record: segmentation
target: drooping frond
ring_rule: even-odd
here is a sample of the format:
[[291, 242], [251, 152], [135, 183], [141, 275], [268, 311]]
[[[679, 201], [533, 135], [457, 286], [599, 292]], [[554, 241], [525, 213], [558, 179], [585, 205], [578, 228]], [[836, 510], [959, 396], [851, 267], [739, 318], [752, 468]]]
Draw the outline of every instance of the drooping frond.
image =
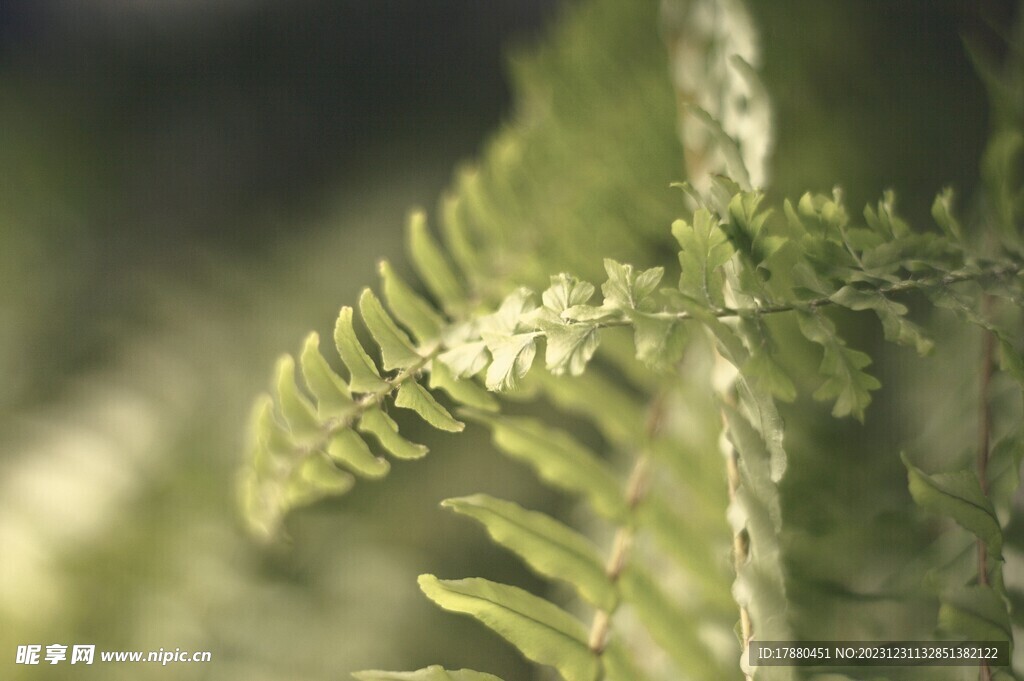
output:
[[[324, 496], [349, 491], [357, 477], [375, 480], [387, 475], [391, 464], [375, 451], [403, 461], [425, 456], [428, 448], [403, 438], [388, 410], [392, 408], [410, 410], [439, 431], [458, 432], [464, 428], [421, 382], [441, 348], [444, 327], [441, 314], [403, 282], [385, 261], [379, 266], [387, 308], [369, 288], [360, 296], [359, 313], [380, 351], [380, 365], [371, 357], [356, 334], [353, 308], [342, 307], [335, 325], [334, 346], [347, 370], [347, 379], [337, 374], [321, 352], [319, 335], [310, 333], [297, 360], [306, 390], [297, 384], [295, 358], [282, 355], [277, 364], [274, 398], [266, 394], [255, 402], [251, 431], [254, 464], [243, 482], [243, 500], [251, 526], [265, 535], [273, 533], [282, 515], [292, 508], [310, 503]], [[430, 387], [444, 390], [455, 402], [486, 411], [496, 409], [494, 398], [474, 384], [457, 379], [445, 365], [430, 372]], [[413, 214], [410, 227], [415, 253], [420, 261], [441, 257], [428, 235], [417, 227], [421, 218]], [[431, 289], [441, 298], [452, 279], [433, 279]]]

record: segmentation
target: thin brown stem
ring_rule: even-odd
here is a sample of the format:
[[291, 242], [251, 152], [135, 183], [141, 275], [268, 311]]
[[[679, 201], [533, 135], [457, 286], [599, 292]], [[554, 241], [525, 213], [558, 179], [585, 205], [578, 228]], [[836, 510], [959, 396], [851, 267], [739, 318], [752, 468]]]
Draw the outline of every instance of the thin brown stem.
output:
[[[863, 289], [884, 295], [888, 295], [917, 290], [927, 290], [990, 277], [997, 278], [1013, 277], [1024, 271], [1024, 267], [1016, 264], [1009, 264], [995, 268], [973, 272], [959, 272], [949, 273], [942, 276], [905, 279], [880, 287]], [[724, 307], [705, 311], [707, 316], [717, 318], [748, 317], [768, 315], [800, 310], [811, 310], [836, 304], [832, 297], [818, 297], [797, 302], [787, 303], [772, 303], [742, 308]], [[664, 312], [649, 314], [653, 318], [682, 321], [696, 318], [689, 312]], [[633, 323], [628, 320], [608, 320], [600, 322], [598, 326], [627, 326]]]
[[[978, 478], [983, 494], [988, 495], [988, 468], [992, 423], [992, 417], [989, 398], [995, 351], [995, 333], [985, 329], [983, 339], [983, 352], [979, 394], [979, 429], [976, 465]], [[987, 546], [980, 537], [977, 541], [978, 582], [982, 587], [990, 584]], [[991, 667], [983, 660], [979, 670], [979, 681], [990, 681], [992, 677]], [[984, 295], [982, 301], [982, 316], [988, 317], [992, 302], [991, 296]]]
[[297, 462], [323, 449], [334, 436], [351, 427], [370, 410], [382, 404], [386, 397], [394, 393], [405, 383], [416, 378], [425, 368], [427, 364], [441, 352], [441, 347], [437, 346], [424, 353], [421, 359], [390, 378], [384, 379], [386, 386], [376, 391], [365, 394], [354, 402], [353, 406], [344, 416], [326, 421], [323, 426], [320, 436], [315, 442], [303, 446], [294, 450]]
[[[605, 566], [605, 572], [609, 580], [613, 585], [617, 583], [627, 565], [634, 538], [635, 528], [632, 521], [627, 521], [624, 525], [618, 528], [614, 536], [610, 553]], [[642, 501], [646, 493], [649, 478], [650, 460], [646, 445], [641, 454], [637, 457], [625, 488], [625, 498], [628, 510], [631, 514]], [[613, 616], [616, 608], [598, 609], [593, 616], [588, 637], [588, 647], [596, 655], [601, 655], [606, 647]], [[660, 395], [652, 402], [645, 428], [645, 438], [648, 442], [655, 437], [660, 429], [663, 416], [664, 395]]]
[[[688, 311], [674, 312], [665, 311], [645, 314], [648, 318], [659, 319], [667, 321], [685, 321], [709, 317], [720, 319], [740, 317], [752, 318], [800, 310], [809, 311], [837, 304], [831, 297], [824, 296], [795, 302], [757, 304], [744, 308], [721, 307], [704, 310], [697, 315]], [[863, 289], [867, 292], [874, 292], [885, 296], [917, 290], [926, 291], [969, 281], [975, 281], [988, 278], [1003, 278], [1016, 276], [1024, 272], [1024, 266], [1016, 264], [1006, 264], [992, 269], [969, 272], [953, 272], [940, 276], [905, 279], [884, 286]], [[596, 328], [627, 327], [634, 325], [634, 320], [627, 318], [607, 318], [594, 322], [569, 322], [571, 323], [590, 323]], [[543, 330], [538, 330], [537, 335], [542, 337], [546, 335]]]
[[[988, 467], [992, 421], [989, 397], [995, 347], [995, 335], [987, 329], [984, 333], [984, 340], [981, 381], [979, 396], [979, 426], [978, 447], [976, 459], [977, 473], [982, 491], [987, 497], [988, 493]], [[978, 539], [978, 575], [979, 583], [983, 585], [989, 585], [987, 558], [984, 541]]]

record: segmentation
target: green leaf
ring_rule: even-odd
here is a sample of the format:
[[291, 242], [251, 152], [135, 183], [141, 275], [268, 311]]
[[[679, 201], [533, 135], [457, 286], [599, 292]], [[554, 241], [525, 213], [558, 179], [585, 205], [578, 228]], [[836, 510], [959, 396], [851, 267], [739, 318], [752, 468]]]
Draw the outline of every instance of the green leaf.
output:
[[270, 486], [261, 481], [261, 476], [258, 466], [254, 469], [243, 472], [238, 482], [237, 497], [242, 513], [248, 529], [254, 536], [267, 540], [274, 536], [284, 510], [280, 495], [275, 493], [273, 499], [266, 492]]
[[412, 672], [397, 672], [374, 670], [355, 672], [351, 675], [360, 681], [501, 681], [500, 678], [486, 673], [465, 669], [453, 671], [444, 669], [440, 666], [435, 665]]
[[757, 389], [785, 402], [793, 402], [797, 395], [796, 387], [784, 370], [766, 350], [758, 348], [757, 352], [753, 352], [741, 368], [741, 372]]
[[492, 356], [492, 361], [487, 371], [485, 382], [488, 389], [498, 392], [512, 390], [517, 387], [519, 379], [526, 375], [531, 367], [536, 353], [536, 342], [537, 332], [520, 333], [510, 336], [500, 335], [484, 332], [482, 336]]
[[645, 300], [654, 292], [664, 274], [664, 268], [657, 267], [635, 273], [632, 265], [620, 263], [610, 258], [605, 258], [604, 264], [608, 279], [602, 286], [602, 292], [605, 298], [604, 306], [626, 310], [640, 309]]
[[[786, 198], [783, 202], [783, 212], [788, 224], [795, 233], [801, 237], [808, 233], [807, 227], [794, 207], [790, 199]], [[809, 196], [807, 193], [803, 196]]]
[[473, 381], [457, 379], [447, 365], [440, 361], [434, 361], [430, 370], [430, 388], [443, 390], [453, 399], [463, 405], [485, 411], [496, 412], [499, 408], [497, 400], [489, 393]]
[[383, 261], [378, 265], [383, 285], [383, 294], [388, 305], [397, 320], [411, 331], [416, 338], [423, 342], [438, 338], [444, 325], [444, 320], [427, 301], [415, 293], [409, 285], [399, 277], [387, 261]]
[[482, 523], [493, 540], [517, 554], [534, 570], [545, 577], [567, 581], [575, 587], [582, 597], [597, 607], [610, 612], [618, 601], [615, 590], [606, 574], [596, 547], [589, 539], [551, 517], [542, 513], [526, 510], [514, 503], [497, 499], [483, 494], [445, 500], [441, 505]]
[[1000, 366], [1003, 371], [1007, 373], [1024, 389], [1024, 359], [1011, 342], [1005, 338], [999, 337], [1000, 353]]
[[277, 379], [276, 384], [281, 411], [293, 434], [298, 438], [307, 440], [317, 438], [321, 433], [322, 426], [316, 415], [314, 408], [307, 398], [300, 393], [295, 378], [295, 368], [293, 358], [289, 355], [282, 355], [278, 360], [276, 370]]
[[429, 424], [435, 428], [450, 432], [461, 432], [464, 428], [464, 424], [454, 419], [448, 411], [424, 388], [412, 379], [403, 383], [399, 390], [395, 403], [397, 407], [413, 410]]
[[559, 376], [568, 373], [574, 376], [582, 374], [596, 351], [600, 341], [597, 325], [592, 323], [571, 322], [561, 316], [568, 310], [576, 311], [588, 306], [583, 305], [593, 296], [594, 288], [590, 283], [579, 281], [566, 273], [551, 278], [551, 285], [542, 295], [544, 306], [527, 315], [523, 320], [544, 332], [546, 339], [546, 367], [552, 373]]
[[578, 376], [582, 374], [595, 353], [600, 343], [600, 335], [596, 325], [581, 323], [568, 324], [560, 321], [540, 324], [546, 335], [545, 365], [547, 369], [557, 376], [567, 373], [573, 376]]
[[693, 104], [685, 104], [686, 111], [694, 116], [708, 129], [725, 158], [727, 168], [730, 175], [745, 189], [749, 190], [751, 186], [750, 176], [743, 159], [743, 155], [738, 143], [726, 132], [719, 121], [703, 108]]
[[[516, 388], [519, 380], [529, 371], [535, 357], [537, 332], [531, 330], [536, 305], [529, 289], [519, 288], [504, 299], [496, 312], [481, 318], [479, 324], [480, 336], [493, 357], [485, 378], [486, 387], [493, 391], [504, 391]], [[469, 365], [471, 353], [467, 352], [456, 359], [459, 365]], [[456, 372], [457, 376], [466, 375]], [[476, 368], [474, 363], [470, 368]]]
[[[806, 192], [800, 198], [797, 208], [800, 217], [791, 211], [787, 211], [787, 218], [789, 223], [794, 226], [799, 225], [799, 233], [808, 232], [827, 241], [838, 245], [843, 243], [842, 234], [849, 221], [848, 215], [839, 195], [834, 192], [831, 197], [821, 194], [813, 194]], [[844, 254], [843, 260], [850, 260], [852, 256], [844, 249], [837, 252]], [[805, 230], [805, 220], [810, 224], [810, 228]]]
[[[726, 434], [739, 454], [737, 461], [739, 484], [728, 507], [727, 515], [734, 534], [745, 533], [749, 540], [748, 560], [738, 566], [732, 591], [737, 603], [748, 611], [754, 630], [766, 640], [790, 640], [792, 636], [780, 538], [783, 525], [778, 483], [786, 467], [785, 453], [779, 441], [778, 416], [770, 399], [751, 391], [741, 382], [739, 386], [740, 409], [723, 403], [721, 408], [727, 424]], [[779, 678], [792, 678], [792, 674], [779, 669]]]
[[864, 216], [872, 230], [883, 235], [888, 240], [894, 240], [910, 236], [912, 232], [908, 224], [895, 214], [895, 192], [888, 190], [883, 193], [883, 197], [878, 203], [878, 209], [877, 214], [870, 205], [865, 207]]
[[423, 358], [418, 354], [412, 342], [390, 317], [370, 289], [364, 289], [359, 301], [360, 311], [367, 327], [381, 349], [383, 366], [385, 370], [403, 369], [423, 362]]
[[733, 196], [728, 205], [728, 220], [722, 227], [737, 250], [749, 257], [755, 266], [762, 266], [777, 251], [784, 245], [785, 241], [783, 237], [771, 234], [764, 228], [771, 211], [760, 211], [759, 208], [764, 196], [761, 192], [741, 192]]
[[568, 274], [564, 273], [551, 277], [549, 288], [542, 293], [542, 304], [557, 315], [572, 307], [585, 304], [593, 297], [595, 290], [593, 285], [585, 281], [581, 281]]
[[336, 462], [361, 476], [372, 479], [378, 479], [383, 477], [388, 473], [390, 466], [386, 459], [374, 456], [365, 442], [356, 432], [350, 429], [345, 429], [333, 436], [328, 444], [327, 451], [330, 457]]
[[707, 208], [701, 207], [694, 213], [692, 225], [683, 220], [676, 220], [672, 226], [672, 234], [680, 245], [679, 260], [681, 270], [679, 289], [682, 293], [711, 307], [724, 307], [725, 303], [723, 294], [724, 276], [720, 269], [732, 257], [733, 249], [726, 235], [718, 226], [718, 221]]
[[636, 358], [649, 366], [671, 366], [680, 359], [685, 348], [685, 336], [683, 324], [676, 320], [636, 311], [633, 321]]
[[307, 336], [300, 360], [302, 373], [307, 386], [316, 399], [320, 418], [341, 417], [351, 412], [355, 406], [348, 386], [343, 379], [333, 371], [319, 350], [319, 335], [314, 332]]
[[995, 220], [991, 221], [994, 231], [1008, 250], [1018, 253], [1024, 253], [1024, 247], [1019, 229], [1021, 205], [1020, 194], [1020, 175], [1021, 159], [1024, 154], [1024, 133], [1016, 126], [1007, 126], [993, 134], [987, 145], [982, 161], [982, 173]]
[[910, 492], [916, 503], [927, 510], [951, 518], [983, 541], [993, 557], [1000, 558], [1002, 549], [1002, 531], [991, 502], [983, 491], [973, 470], [963, 470], [929, 475], [923, 472], [911, 463], [905, 454], [902, 459], [908, 471]]
[[908, 309], [903, 305], [891, 300], [878, 290], [861, 290], [851, 285], [846, 285], [829, 298], [835, 303], [855, 311], [871, 309], [876, 313], [882, 324], [886, 340], [899, 344], [915, 347], [918, 353], [923, 356], [930, 353], [934, 345], [924, 334], [920, 328], [905, 318]]
[[353, 325], [353, 311], [351, 307], [346, 306], [341, 308], [335, 327], [334, 334], [335, 343], [338, 351], [350, 374], [350, 389], [359, 393], [372, 393], [386, 390], [390, 387], [388, 383], [382, 380], [375, 365], [356, 336]]
[[713, 174], [710, 179], [710, 186], [708, 190], [709, 197], [707, 201], [703, 201], [698, 205], [704, 205], [717, 214], [720, 220], [724, 222], [729, 220], [729, 205], [737, 195], [749, 190], [729, 176], [720, 174]]
[[460, 344], [442, 353], [438, 357], [439, 362], [449, 367], [456, 378], [469, 378], [480, 372], [488, 363], [489, 357], [487, 349], [487, 344], [483, 341], [474, 341]]
[[865, 410], [871, 401], [870, 391], [881, 387], [880, 381], [861, 370], [871, 364], [870, 357], [862, 352], [848, 348], [845, 343], [837, 334], [833, 323], [818, 311], [810, 313], [800, 311], [797, 315], [801, 332], [809, 340], [822, 346], [825, 351], [819, 371], [827, 378], [814, 394], [815, 398], [821, 400], [835, 399], [832, 415], [838, 418], [851, 414], [863, 422]]
[[788, 457], [784, 443], [784, 422], [771, 396], [752, 390], [745, 381], [740, 381], [737, 385], [741, 403], [749, 423], [757, 433], [759, 441], [764, 445], [769, 457], [769, 478], [776, 484], [781, 481], [788, 467]]
[[940, 630], [970, 641], [1013, 641], [1013, 636], [1008, 612], [1004, 601], [994, 589], [988, 586], [975, 585], [961, 588], [951, 593], [944, 595], [941, 601], [938, 618]]
[[481, 336], [489, 335], [496, 336], [509, 336], [528, 329], [527, 321], [531, 312], [535, 310], [537, 306], [533, 299], [533, 292], [524, 287], [520, 287], [505, 298], [500, 305], [497, 311], [480, 319], [479, 325]]
[[988, 496], [992, 501], [994, 507], [1001, 512], [1008, 511], [1020, 482], [1019, 475], [1021, 461], [1024, 460], [1024, 437], [1019, 426], [1016, 430], [1001, 438], [992, 448], [986, 470], [988, 481]]
[[440, 580], [432, 575], [420, 575], [418, 584], [425, 595], [446, 610], [470, 615], [514, 645], [529, 660], [556, 668], [566, 681], [597, 681], [600, 665], [599, 660], [587, 647], [585, 630], [581, 622], [551, 603], [518, 588], [478, 578], [455, 580]]
[[294, 471], [288, 480], [284, 490], [284, 505], [289, 508], [311, 504], [327, 496], [343, 494], [352, 488], [356, 479], [348, 473], [339, 469], [320, 454], [314, 453], [304, 459]]
[[295, 448], [295, 444], [287, 431], [274, 416], [273, 401], [269, 394], [259, 395], [254, 403], [252, 420], [253, 424], [253, 430], [257, 444], [271, 455], [275, 457], [284, 457], [292, 454]]
[[471, 234], [473, 216], [466, 215], [471, 211], [467, 208], [468, 203], [460, 193], [468, 194], [467, 188], [474, 182], [469, 178], [476, 174], [474, 168], [465, 168], [458, 176], [461, 192], [451, 191], [442, 196], [440, 210], [440, 225], [447, 247], [453, 258], [464, 272], [480, 272], [481, 253]]
[[466, 415], [492, 428], [495, 445], [508, 455], [533, 467], [544, 481], [553, 486], [584, 497], [600, 515], [617, 520], [626, 517], [627, 510], [618, 478], [605, 462], [581, 445], [567, 433], [532, 419], [511, 417], [496, 417], [466, 410]]
[[411, 442], [398, 434], [399, 430], [397, 424], [382, 410], [378, 408], [373, 408], [364, 413], [359, 422], [357, 428], [362, 432], [374, 435], [381, 445], [385, 449], [397, 458], [409, 460], [423, 458], [428, 452], [428, 448], [424, 445]]
[[466, 297], [463, 286], [444, 255], [442, 250], [430, 233], [427, 227], [425, 214], [421, 211], [414, 211], [408, 218], [407, 228], [409, 253], [418, 276], [449, 313], [457, 311]]
[[[763, 438], [751, 422], [735, 408], [724, 404], [721, 409], [727, 425], [726, 435], [739, 453], [738, 467], [741, 478], [741, 485], [746, 493], [755, 501], [759, 510], [763, 510], [768, 515], [766, 520], [750, 517], [748, 530], [752, 535], [757, 533], [757, 540], [777, 542], [777, 536], [782, 529], [781, 509], [776, 482], [782, 477], [777, 473], [782, 463], [773, 461]], [[760, 551], [766, 551], [769, 547], [763, 545], [758, 547]], [[753, 509], [747, 508], [748, 516], [753, 516]], [[765, 529], [756, 532], [761, 525]]]
[[946, 234], [959, 242], [963, 242], [963, 230], [959, 222], [955, 216], [952, 208], [954, 193], [952, 187], [947, 187], [941, 193], [936, 196], [931, 208], [931, 213], [933, 218]]

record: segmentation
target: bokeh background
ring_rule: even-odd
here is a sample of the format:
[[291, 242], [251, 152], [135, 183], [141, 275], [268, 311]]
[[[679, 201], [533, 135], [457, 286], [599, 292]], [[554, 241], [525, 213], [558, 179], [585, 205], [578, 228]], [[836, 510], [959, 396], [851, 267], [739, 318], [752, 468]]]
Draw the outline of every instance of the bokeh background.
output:
[[[384, 501], [372, 492], [312, 510], [290, 529], [294, 540], [267, 549], [246, 538], [234, 504], [234, 475], [243, 458], [248, 402], [267, 384], [269, 363], [315, 326], [330, 327], [338, 307], [374, 279], [377, 258], [401, 259], [400, 235], [406, 211], [416, 204], [432, 208], [457, 163], [470, 157], [511, 108], [502, 52], [510, 42], [529, 42], [555, 11], [555, 2], [271, 2], [267, 1], [0, 2], [0, 511], [0, 678], [114, 678], [327, 679], [370, 666], [410, 667], [453, 655], [436, 647], [453, 632], [479, 664], [517, 665], [514, 654], [466, 622], [427, 637], [433, 609], [417, 594], [416, 573], [469, 561], [458, 553], [486, 548], [478, 537], [452, 537], [457, 554], [432, 550], [463, 529], [435, 509], [439, 497], [416, 496], [414, 481], [431, 474], [459, 494], [458, 474], [474, 479], [473, 465], [398, 470], [392, 478], [400, 493]], [[214, 662], [163, 669], [137, 665], [22, 667], [14, 665], [16, 646], [29, 643], [95, 643], [100, 650], [211, 650]], [[502, 475], [491, 458], [475, 466], [482, 475]], [[522, 484], [526, 475], [513, 470], [506, 485]], [[413, 522], [394, 521], [414, 508]]]
[[[415, 574], [430, 571], [446, 576], [479, 574], [540, 589], [535, 580], [473, 530], [435, 508], [442, 497], [483, 490], [540, 509], [556, 503], [521, 470], [489, 452], [481, 433], [452, 438], [410, 431], [433, 445], [429, 462], [394, 467], [385, 496], [373, 484], [295, 515], [284, 543], [266, 548], [246, 538], [234, 507], [233, 488], [249, 401], [266, 384], [275, 355], [296, 348], [306, 329], [328, 330], [339, 305], [352, 302], [383, 256], [401, 263], [401, 227], [410, 206], [433, 207], [457, 164], [474, 156], [496, 125], [515, 114], [502, 54], [536, 40], [561, 11], [557, 1], [193, 0], [2, 0], [0, 18], [0, 678], [70, 678], [68, 667], [14, 665], [18, 644], [89, 643], [106, 650], [209, 649], [214, 662], [165, 668], [126, 664], [73, 670], [75, 678], [328, 679], [365, 667], [413, 668], [431, 663], [482, 668], [519, 680], [531, 675], [517, 655], [481, 627], [434, 610], [416, 591]], [[970, 198], [988, 127], [986, 96], [959, 41], [963, 36], [998, 54], [999, 34], [1012, 15], [1012, 2], [763, 1], [751, 3], [763, 30], [766, 80], [774, 98], [778, 131], [773, 190], [789, 197], [841, 183], [854, 207], [898, 186], [904, 214], [923, 223], [935, 191], [950, 182]]]

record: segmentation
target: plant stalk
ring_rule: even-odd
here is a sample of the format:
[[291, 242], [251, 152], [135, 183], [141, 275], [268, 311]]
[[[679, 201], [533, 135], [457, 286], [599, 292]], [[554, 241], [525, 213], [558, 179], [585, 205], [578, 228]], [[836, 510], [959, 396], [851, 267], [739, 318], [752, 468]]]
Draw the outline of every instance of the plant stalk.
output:
[[[631, 521], [616, 530], [613, 540], [611, 551], [605, 566], [605, 573], [613, 585], [617, 583], [628, 561], [633, 542], [635, 528]], [[631, 514], [642, 501], [646, 493], [650, 467], [650, 455], [645, 447], [634, 464], [626, 485], [625, 494], [628, 509]], [[601, 655], [605, 649], [615, 608], [607, 609], [599, 609], [594, 613], [588, 637], [588, 647], [595, 655]], [[648, 442], [655, 437], [660, 430], [663, 417], [664, 394], [661, 394], [652, 402], [645, 428], [645, 438]]]
[[[735, 504], [740, 483], [739, 462], [739, 452], [725, 437], [728, 428], [724, 411], [720, 411], [723, 431], [722, 446], [726, 461], [726, 469], [729, 499], [730, 505]], [[749, 558], [749, 538], [745, 530], [741, 529], [733, 534], [732, 546], [734, 572], [738, 574]], [[745, 606], [739, 605], [741, 645], [741, 656], [748, 655], [750, 642], [753, 637], [753, 626], [749, 611]], [[735, 406], [735, 396], [732, 387], [721, 395], [723, 403], [730, 406]], [[752, 681], [753, 676], [749, 674], [745, 674], [745, 680]], [[719, 356], [717, 361], [727, 361]], [[724, 451], [727, 446], [728, 451]]]
[[[990, 329], [983, 332], [983, 352], [979, 394], [979, 432], [976, 464], [978, 477], [982, 492], [987, 497], [989, 492], [988, 477], [988, 468], [992, 422], [990, 399], [991, 380], [994, 367], [995, 335]], [[987, 546], [984, 541], [979, 538], [977, 543], [978, 583], [983, 586], [990, 586]], [[979, 681], [991, 681], [992, 671], [986, 660], [982, 661], [979, 671]], [[982, 315], [987, 318], [990, 312], [992, 301], [991, 295], [985, 294], [982, 300]]]

